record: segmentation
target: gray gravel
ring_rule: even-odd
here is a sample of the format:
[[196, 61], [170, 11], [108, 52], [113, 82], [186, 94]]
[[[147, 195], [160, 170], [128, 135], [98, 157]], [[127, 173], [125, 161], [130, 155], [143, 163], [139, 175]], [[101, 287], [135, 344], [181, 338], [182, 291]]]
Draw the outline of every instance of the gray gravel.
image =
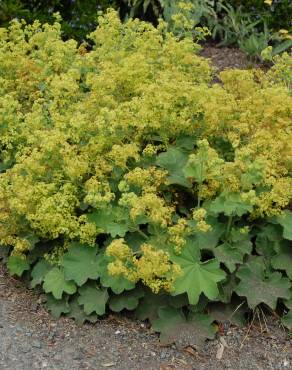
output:
[[[3, 267], [0, 266], [0, 370], [37, 370], [41, 369], [56, 370], [84, 370], [115, 369], [119, 370], [150, 369], [164, 370], [177, 369], [228, 369], [232, 370], [237, 369], [251, 370], [262, 369], [292, 369], [292, 341], [272, 317], [267, 319], [268, 323], [264, 327], [255, 321], [251, 329], [247, 327], [242, 329], [233, 327], [223, 336], [207, 343], [201, 351], [190, 348], [178, 351], [175, 346], [167, 347], [161, 347], [156, 334], [151, 332], [145, 324], [119, 316], [111, 316], [93, 325], [76, 326], [72, 320], [63, 318], [55, 322], [42, 306], [40, 296], [26, 288], [23, 283], [8, 276]], [[221, 360], [215, 358], [221, 343], [226, 344]]]

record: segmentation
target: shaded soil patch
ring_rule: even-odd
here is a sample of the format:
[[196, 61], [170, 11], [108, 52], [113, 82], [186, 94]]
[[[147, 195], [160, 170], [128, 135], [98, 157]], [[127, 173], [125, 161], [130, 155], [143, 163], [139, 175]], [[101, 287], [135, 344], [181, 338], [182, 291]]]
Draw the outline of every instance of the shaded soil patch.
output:
[[206, 44], [200, 53], [200, 55], [207, 58], [211, 60], [212, 64], [220, 71], [230, 68], [246, 69], [255, 68], [264, 68], [263, 64], [250, 60], [244, 52], [237, 48], [227, 47], [223, 47], [219, 48], [212, 44]]

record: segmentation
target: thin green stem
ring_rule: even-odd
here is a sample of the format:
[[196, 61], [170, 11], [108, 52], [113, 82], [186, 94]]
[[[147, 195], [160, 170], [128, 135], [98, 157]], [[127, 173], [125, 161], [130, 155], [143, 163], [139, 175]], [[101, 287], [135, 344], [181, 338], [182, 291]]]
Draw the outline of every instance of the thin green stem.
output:
[[233, 220], [233, 216], [229, 216], [228, 219], [227, 227], [226, 232], [226, 239], [228, 238], [231, 230]]
[[201, 203], [201, 199], [200, 195], [202, 183], [200, 183], [198, 189], [198, 194], [197, 207], [199, 208]]
[[142, 230], [138, 229], [137, 230], [138, 232], [143, 238], [148, 239], [148, 237]]

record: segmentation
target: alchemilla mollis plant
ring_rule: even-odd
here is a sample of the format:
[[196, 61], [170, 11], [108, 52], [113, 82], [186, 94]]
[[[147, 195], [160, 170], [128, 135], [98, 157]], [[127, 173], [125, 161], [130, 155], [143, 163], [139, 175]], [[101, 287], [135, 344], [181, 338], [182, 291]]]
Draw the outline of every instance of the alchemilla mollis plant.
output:
[[215, 335], [212, 323], [216, 317], [209, 304], [233, 305], [238, 300], [246, 303], [251, 310], [261, 305], [283, 312], [283, 323], [290, 329], [292, 320], [292, 216], [291, 207], [292, 185], [292, 131], [291, 56], [286, 54], [278, 58], [274, 67], [267, 73], [250, 70], [231, 70], [220, 73], [221, 83], [212, 83], [213, 73], [207, 60], [195, 55], [200, 47], [190, 38], [180, 39], [167, 31], [167, 27], [161, 22], [157, 28], [137, 20], [130, 20], [123, 25], [114, 11], [109, 12], [98, 20], [99, 27], [89, 36], [95, 47], [89, 53], [84, 45], [78, 46], [74, 40], [62, 41], [59, 21], [52, 25], [35, 23], [31, 25], [14, 21], [8, 28], [0, 30], [0, 242], [10, 273], [28, 278], [32, 287], [40, 286], [47, 295], [47, 307], [55, 317], [65, 314], [75, 318], [78, 323], [93, 322], [108, 311], [136, 310], [137, 317], [150, 320], [165, 342], [176, 341], [178, 333], [195, 329], [197, 343]]

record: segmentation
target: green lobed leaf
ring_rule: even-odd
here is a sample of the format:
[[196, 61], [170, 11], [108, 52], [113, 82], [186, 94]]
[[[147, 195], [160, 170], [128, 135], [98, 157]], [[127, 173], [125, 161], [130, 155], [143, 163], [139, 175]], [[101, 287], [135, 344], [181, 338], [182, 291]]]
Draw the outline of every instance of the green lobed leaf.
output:
[[220, 269], [219, 262], [215, 259], [204, 262], [200, 262], [200, 252], [191, 239], [188, 239], [186, 244], [184, 246], [180, 255], [172, 255], [171, 260], [176, 263], [179, 264], [182, 270], [182, 276], [177, 278], [174, 284], [174, 291], [171, 295], [176, 295], [184, 293], [187, 293], [190, 304], [196, 304], [198, 301], [202, 292], [203, 294], [210, 299], [216, 299], [219, 294], [217, 283], [225, 278], [226, 275], [224, 271]]
[[100, 229], [105, 233], [110, 234], [114, 238], [117, 236], [124, 237], [128, 230], [135, 230], [135, 226], [131, 220], [127, 209], [117, 206], [111, 206], [111, 207], [95, 210], [91, 213], [87, 215], [88, 220], [96, 225], [96, 227]]
[[131, 248], [133, 252], [136, 252], [140, 250], [140, 248], [141, 244], [145, 243], [145, 237], [138, 232], [130, 232], [126, 234], [125, 239], [126, 244]]
[[68, 301], [68, 296], [63, 298], [64, 299], [55, 299], [52, 295], [48, 295], [47, 298], [46, 307], [51, 313], [54, 318], [57, 319], [64, 313], [65, 314], [70, 312], [70, 307]]
[[201, 157], [197, 157], [192, 160], [187, 162], [183, 169], [183, 172], [186, 178], [188, 178], [196, 180], [199, 184], [203, 183], [206, 178], [207, 174], [207, 166], [205, 166], [205, 162], [206, 158], [204, 161]]
[[256, 185], [260, 184], [263, 178], [264, 174], [264, 168], [263, 164], [261, 160], [255, 160], [254, 162], [247, 164], [245, 171], [246, 172], [241, 175], [241, 182], [243, 189], [248, 189], [246, 190], [253, 188], [254, 185]]
[[31, 287], [34, 288], [38, 285], [40, 285], [44, 280], [46, 274], [51, 270], [52, 266], [49, 262], [44, 259], [41, 259], [34, 267], [32, 270], [31, 275], [32, 278], [31, 283]]
[[[204, 343], [206, 339], [214, 339], [216, 332], [216, 330], [213, 324], [213, 318], [209, 315], [201, 313], [191, 313], [188, 317], [187, 324], [191, 326], [190, 331], [190, 335], [195, 335], [195, 339], [191, 343], [191, 345], [194, 345], [198, 347], [201, 347]], [[188, 328], [185, 330], [189, 331]]]
[[187, 319], [180, 309], [176, 309], [172, 307], [164, 307], [159, 309], [158, 313], [159, 317], [153, 322], [153, 330], [160, 332], [160, 341], [164, 344], [168, 344], [175, 343], [178, 348], [184, 348], [188, 346], [201, 347], [204, 343], [206, 339], [213, 339], [215, 334], [215, 329], [212, 324], [213, 320], [210, 316], [199, 313], [191, 313]]
[[276, 255], [271, 258], [271, 264], [274, 269], [282, 270], [286, 270], [285, 271], [288, 277], [292, 280], [292, 244], [288, 242], [286, 243], [282, 243], [279, 248]]
[[10, 256], [8, 259], [7, 266], [9, 271], [11, 275], [16, 275], [20, 277], [21, 277], [24, 272], [30, 269], [30, 266], [26, 259], [22, 257], [18, 256]]
[[259, 304], [264, 303], [274, 310], [277, 305], [278, 298], [282, 298], [289, 299], [291, 295], [290, 290], [291, 284], [288, 278], [284, 278], [280, 272], [269, 272], [265, 270], [265, 264], [263, 258], [259, 257], [255, 257], [245, 264], [246, 265], [241, 266], [236, 275], [241, 280], [235, 290], [238, 295], [246, 297], [249, 307], [253, 309]]
[[76, 324], [80, 326], [84, 324], [85, 321], [92, 322], [90, 323], [95, 323], [97, 320], [97, 315], [94, 314], [88, 315], [84, 312], [84, 310], [78, 302], [78, 298], [76, 297], [74, 297], [69, 303], [70, 307], [70, 311], [68, 315], [68, 317], [72, 318], [75, 320]]
[[289, 300], [284, 300], [284, 303], [286, 307], [290, 310], [292, 310], [292, 291], [291, 294], [291, 299]]
[[276, 250], [278, 246], [282, 240], [282, 229], [280, 225], [274, 224], [267, 224], [259, 230], [257, 229], [255, 234], [256, 240], [255, 242], [256, 248], [257, 253], [269, 259], [274, 255]]
[[242, 216], [247, 213], [252, 212], [253, 208], [251, 204], [246, 202], [242, 200], [239, 193], [226, 193], [228, 194], [221, 193], [215, 200], [211, 202], [209, 206], [209, 210], [216, 215], [222, 213], [228, 216]]
[[197, 138], [195, 136], [185, 135], [180, 135], [176, 138], [175, 145], [176, 147], [191, 152], [194, 148], [195, 143]]
[[140, 297], [141, 299], [144, 295], [144, 291], [141, 289], [137, 288], [135, 289], [130, 291], [126, 291], [122, 293], [119, 295], [115, 295], [110, 298], [109, 305], [110, 309], [115, 312], [119, 312], [123, 310], [124, 309], [130, 310], [134, 310], [139, 305]]
[[217, 299], [219, 301], [225, 303], [230, 303], [234, 290], [237, 285], [237, 280], [234, 273], [229, 273], [231, 274], [228, 274], [225, 280], [221, 282], [218, 283], [219, 295]]
[[[211, 229], [206, 232], [196, 232], [192, 237], [194, 241], [194, 242], [199, 249], [204, 249], [211, 250], [217, 246], [221, 237], [225, 231], [227, 226], [223, 223], [219, 223], [218, 220], [212, 217], [207, 217], [206, 221], [211, 227]], [[190, 220], [189, 223], [191, 222]]]
[[245, 234], [241, 240], [233, 234], [234, 241], [226, 242], [213, 249], [213, 252], [216, 258], [227, 267], [230, 272], [234, 272], [236, 268], [237, 264], [243, 264], [243, 259], [246, 254], [250, 254], [252, 250], [252, 244], [249, 239], [249, 236], [247, 235], [248, 239], [245, 239]]
[[188, 305], [188, 309], [190, 312], [191, 313], [201, 313], [206, 311], [209, 301], [204, 295], [201, 295], [199, 301], [196, 305]]
[[52, 293], [55, 299], [61, 299], [64, 292], [70, 294], [74, 294], [77, 290], [76, 286], [73, 281], [69, 281], [65, 280], [65, 277], [64, 270], [57, 267], [55, 267], [52, 269], [45, 275], [44, 280], [43, 287], [45, 292], [48, 293]]
[[158, 317], [158, 310], [162, 307], [166, 307], [169, 305], [168, 296], [165, 294], [155, 294], [148, 290], [145, 293], [144, 297], [140, 300], [139, 304], [135, 312], [136, 315], [139, 320], [144, 320], [149, 319], [150, 323]]
[[230, 272], [234, 272], [237, 264], [241, 264], [243, 260], [244, 254], [242, 254], [240, 250], [235, 247], [231, 244], [226, 242], [220, 245], [216, 248], [214, 248], [214, 254], [218, 261], [222, 262], [228, 269]]
[[175, 329], [181, 324], [183, 324], [187, 321], [181, 309], [179, 309], [172, 307], [162, 307], [158, 309], [158, 318], [153, 321], [152, 327], [155, 331], [160, 333], [160, 341], [165, 344], [170, 344], [175, 342]]
[[64, 254], [61, 264], [63, 266], [66, 280], [72, 280], [77, 283], [78, 286], [82, 286], [89, 279], [96, 279], [99, 277], [98, 264], [97, 248], [80, 244], [81, 243], [72, 243], [67, 253]]
[[292, 310], [291, 310], [285, 315], [284, 315], [281, 321], [282, 323], [287, 329], [292, 330]]
[[83, 305], [85, 314], [88, 315], [95, 313], [100, 316], [104, 315], [106, 311], [106, 305], [109, 297], [107, 289], [101, 289], [97, 287], [96, 283], [92, 282], [89, 282], [79, 288], [79, 292], [80, 296], [78, 300], [79, 305]]
[[187, 294], [179, 294], [181, 295], [172, 296], [168, 296], [168, 304], [172, 307], [177, 308], [181, 308], [188, 305], [189, 303], [188, 297]]
[[283, 228], [283, 236], [285, 239], [292, 240], [292, 212], [288, 210], [285, 210], [283, 216], [280, 216], [276, 219]]
[[188, 159], [188, 155], [182, 150], [176, 147], [171, 147], [165, 152], [158, 155], [156, 162], [157, 165], [167, 170], [169, 174], [167, 180], [169, 184], [177, 184], [188, 188], [192, 187], [190, 181], [186, 179], [184, 172], [183, 174], [183, 169]]
[[242, 252], [247, 254], [251, 253], [252, 249], [251, 235], [249, 231], [243, 231], [242, 228], [233, 227], [231, 230], [229, 238], [230, 242], [231, 242], [239, 248]]
[[144, 295], [142, 299], [140, 299], [139, 304], [135, 312], [136, 316], [139, 320], [144, 320], [148, 319], [151, 322], [158, 318], [158, 310], [163, 307], [181, 308], [188, 305], [188, 298], [186, 294], [182, 294], [177, 296], [169, 296], [168, 294], [162, 293], [156, 294], [148, 289], [144, 289]]
[[218, 302], [208, 305], [209, 313], [213, 319], [221, 323], [228, 322], [232, 323], [233, 325], [242, 326], [246, 325], [246, 320], [245, 315], [248, 309], [247, 306], [242, 304], [242, 302], [235, 301], [227, 304]]

